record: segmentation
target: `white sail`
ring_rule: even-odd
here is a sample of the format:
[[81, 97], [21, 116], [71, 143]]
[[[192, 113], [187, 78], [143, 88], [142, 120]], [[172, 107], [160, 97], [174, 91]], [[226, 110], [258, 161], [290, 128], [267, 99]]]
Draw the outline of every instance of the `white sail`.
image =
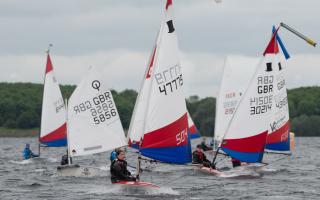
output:
[[69, 100], [68, 111], [68, 146], [71, 156], [78, 156], [103, 152], [119, 147], [127, 145], [123, 129], [117, 109], [110, 90], [109, 91], [103, 81], [103, 79], [100, 75], [93, 67], [91, 67], [85, 78], [80, 83], [75, 90]]
[[[168, 0], [166, 4], [165, 17], [161, 25], [156, 44], [151, 57], [147, 72], [144, 78], [144, 82], [139, 94], [137, 100], [142, 102], [136, 103], [135, 109], [129, 134], [132, 139], [134, 134], [137, 134], [136, 141], [142, 139], [140, 146], [140, 150], [141, 154], [148, 157], [166, 162], [177, 163], [185, 163], [191, 161], [191, 152], [189, 146], [187, 108], [186, 110], [185, 96], [183, 90], [183, 78], [179, 56], [179, 52], [175, 30], [172, 15], [172, 1]], [[142, 129], [142, 134], [140, 133]]]
[[45, 75], [43, 96], [42, 107], [41, 121], [40, 138], [39, 137], [40, 142], [48, 146], [66, 146], [66, 112], [65, 107], [59, 85], [55, 77], [49, 53], [47, 56], [47, 61]]
[[251, 80], [247, 89], [240, 101], [235, 112], [232, 117], [226, 133], [224, 136], [220, 147], [230, 156], [246, 162], [261, 162], [263, 155], [268, 132], [268, 125], [272, 116], [272, 104], [274, 100], [275, 76], [275, 67], [279, 64], [275, 61], [275, 57], [279, 50], [274, 34], [268, 45], [252, 79]]
[[289, 118], [289, 112], [287, 94], [286, 83], [284, 75], [285, 71], [285, 67], [283, 63], [280, 58], [278, 53], [274, 58], [274, 63], [276, 63], [275, 70], [275, 78], [274, 99], [272, 107], [272, 116], [271, 120], [269, 124], [269, 128], [266, 148], [271, 150], [288, 151], [290, 150], [290, 144], [289, 133], [290, 129]]
[[221, 142], [232, 117], [239, 102], [244, 92], [248, 86], [251, 78], [254, 74], [257, 64], [258, 60], [251, 58], [243, 58], [232, 56], [234, 57], [228, 57], [225, 61], [222, 79], [221, 80], [220, 88], [216, 103], [216, 108], [215, 127], [214, 138], [217, 143]]
[[[146, 113], [148, 102], [148, 101], [150, 94], [151, 82], [150, 75], [152, 72], [153, 62], [157, 46], [155, 45], [149, 59], [148, 66], [144, 75], [141, 87], [137, 97], [130, 124], [127, 137], [128, 142], [130, 146], [136, 147], [138, 147], [134, 145], [140, 145], [140, 142], [143, 137], [144, 133], [144, 129]], [[157, 35], [157, 40], [155, 41], [158, 41], [158, 37]]]

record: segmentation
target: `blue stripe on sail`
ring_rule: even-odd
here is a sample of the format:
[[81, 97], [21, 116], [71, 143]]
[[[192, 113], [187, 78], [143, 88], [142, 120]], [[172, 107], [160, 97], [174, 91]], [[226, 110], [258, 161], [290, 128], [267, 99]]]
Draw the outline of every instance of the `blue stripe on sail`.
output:
[[170, 147], [164, 148], [148, 148], [140, 149], [140, 151], [143, 156], [164, 162], [168, 163], [183, 164], [188, 163], [192, 161], [190, 149], [189, 145], [185, 145], [187, 146]]
[[266, 149], [278, 151], [290, 151], [290, 142], [288, 142], [291, 140], [288, 140], [288, 141], [275, 143], [269, 144], [266, 145]]
[[42, 142], [42, 144], [46, 145], [48, 147], [59, 147], [66, 146], [67, 144], [67, 139], [63, 138], [63, 139], [56, 140], [48, 142]]
[[244, 162], [252, 163], [261, 162], [263, 157], [263, 153], [265, 152], [249, 152], [251, 153], [244, 152], [240, 152], [232, 150], [225, 148], [222, 147], [221, 149], [227, 154], [231, 157], [241, 161]]
[[189, 134], [191, 139], [194, 139], [199, 138], [202, 136], [198, 133], [192, 133], [194, 134]]
[[[276, 34], [276, 38], [279, 44], [286, 59], [289, 59], [290, 57], [290, 56], [283, 43], [282, 42], [282, 41], [278, 33]], [[276, 30], [275, 26], [273, 26], [272, 32], [274, 33]]]

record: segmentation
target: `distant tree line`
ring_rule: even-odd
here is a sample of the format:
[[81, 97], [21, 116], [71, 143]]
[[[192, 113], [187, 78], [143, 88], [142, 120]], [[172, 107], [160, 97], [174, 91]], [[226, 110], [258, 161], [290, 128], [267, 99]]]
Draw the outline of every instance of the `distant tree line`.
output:
[[[40, 125], [42, 102], [43, 84], [25, 83], [0, 83], [0, 127], [11, 128], [18, 128], [23, 129], [38, 128]], [[291, 130], [300, 136], [320, 136], [320, 87], [303, 87], [301, 88], [293, 89], [288, 91], [289, 106], [291, 125]], [[187, 100], [187, 107], [195, 123], [202, 135], [210, 136], [214, 135], [215, 107], [216, 99], [212, 97], [200, 98], [197, 96], [190, 96]], [[137, 96], [137, 92], [133, 90], [125, 90], [121, 92], [112, 91], [124, 129], [128, 129], [135, 102]], [[69, 98], [76, 86], [65, 85], [67, 86], [61, 86], [61, 88], [64, 98]]]

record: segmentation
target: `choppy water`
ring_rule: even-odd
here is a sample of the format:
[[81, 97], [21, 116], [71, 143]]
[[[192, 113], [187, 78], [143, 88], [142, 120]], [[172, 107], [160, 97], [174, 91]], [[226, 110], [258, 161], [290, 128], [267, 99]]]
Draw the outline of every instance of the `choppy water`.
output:
[[[144, 163], [144, 167], [150, 167], [153, 171], [144, 171], [140, 180], [152, 182], [162, 187], [159, 191], [134, 191], [111, 185], [108, 168], [109, 164], [109, 153], [74, 159], [74, 163], [100, 168], [101, 172], [98, 176], [90, 177], [61, 177], [56, 175], [56, 167], [59, 163], [61, 155], [65, 152], [64, 148], [43, 149], [42, 153], [43, 159], [24, 161], [19, 160], [25, 143], [30, 143], [33, 151], [37, 151], [36, 138], [0, 138], [0, 200], [13, 199], [94, 199], [216, 199], [309, 199], [320, 199], [320, 138], [297, 138], [295, 154], [290, 160], [286, 159], [273, 163], [267, 167], [262, 169], [258, 172], [247, 170], [243, 177], [236, 173], [232, 173], [226, 178], [211, 176], [200, 172], [189, 167], [163, 166], [156, 164], [151, 167]], [[129, 164], [135, 165], [136, 155], [130, 152], [127, 154]], [[270, 162], [281, 157], [274, 155], [265, 155], [265, 161]], [[222, 161], [219, 166], [231, 166], [227, 159], [221, 157]]]

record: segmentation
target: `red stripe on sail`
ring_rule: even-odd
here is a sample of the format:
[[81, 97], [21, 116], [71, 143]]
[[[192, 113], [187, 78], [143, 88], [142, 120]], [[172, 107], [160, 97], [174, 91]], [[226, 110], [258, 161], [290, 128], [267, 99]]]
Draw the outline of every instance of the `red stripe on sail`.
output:
[[198, 131], [198, 130], [195, 125], [193, 125], [189, 128], [191, 134], [192, 133], [197, 133]]
[[45, 72], [46, 74], [53, 70], [52, 64], [49, 54], [47, 56], [46, 71]]
[[166, 7], [165, 6], [166, 10], [167, 10], [170, 5], [172, 5], [172, 0], [167, 0]]
[[186, 112], [183, 116], [174, 122], [166, 126], [148, 133], [144, 135], [144, 137], [141, 146], [143, 148], [152, 148], [171, 147], [184, 146], [188, 144], [188, 119], [187, 114]]
[[268, 45], [263, 54], [265, 56], [267, 54], [277, 54], [279, 51], [278, 44], [276, 39], [276, 35], [278, 30], [278, 28], [273, 35]]
[[266, 139], [268, 131], [265, 131], [257, 135], [245, 138], [235, 139], [227, 139], [223, 140], [221, 147], [230, 149], [231, 150], [241, 152], [248, 152], [246, 153], [253, 152], [263, 152], [265, 147]]
[[51, 132], [45, 136], [41, 138], [40, 137], [40, 142], [48, 142], [64, 138], [66, 138], [66, 123], [64, 123], [64, 124], [55, 130]]
[[150, 61], [149, 68], [147, 73], [146, 78], [147, 79], [151, 77], [152, 71], [154, 60], [155, 55], [157, 47], [155, 45], [155, 48], [154, 48], [152, 56]]
[[267, 144], [270, 144], [275, 143], [288, 141], [289, 135], [290, 124], [289, 121], [285, 123], [282, 127], [268, 135], [267, 138]]

